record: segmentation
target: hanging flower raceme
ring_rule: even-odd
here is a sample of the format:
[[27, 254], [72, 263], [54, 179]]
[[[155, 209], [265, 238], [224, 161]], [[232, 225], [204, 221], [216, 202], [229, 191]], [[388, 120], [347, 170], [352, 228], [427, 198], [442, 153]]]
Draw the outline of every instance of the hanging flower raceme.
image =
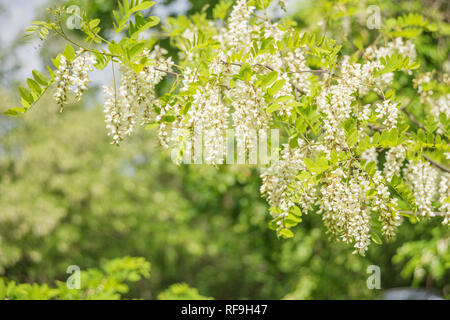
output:
[[93, 66], [96, 62], [96, 58], [91, 54], [81, 50], [76, 53], [76, 56], [73, 60], [69, 61], [65, 56], [61, 55], [59, 61], [59, 66], [55, 73], [55, 81], [57, 85], [54, 97], [55, 100], [62, 110], [68, 99], [69, 92], [72, 92], [75, 96], [75, 100], [80, 100], [82, 95], [87, 89], [88, 84], [90, 83], [89, 72], [93, 72], [94, 68]]
[[424, 216], [433, 216], [435, 215], [432, 208], [432, 202], [435, 197], [437, 189], [437, 183], [438, 174], [437, 170], [433, 169], [429, 163], [423, 161], [415, 162], [411, 159], [405, 169], [405, 175], [409, 184], [410, 184], [414, 194], [416, 203], [420, 214]]

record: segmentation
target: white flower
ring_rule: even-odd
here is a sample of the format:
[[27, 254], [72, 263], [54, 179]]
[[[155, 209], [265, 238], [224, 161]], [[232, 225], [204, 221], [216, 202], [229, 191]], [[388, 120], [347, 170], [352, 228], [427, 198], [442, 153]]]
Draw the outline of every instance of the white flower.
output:
[[59, 66], [55, 73], [55, 81], [57, 85], [56, 91], [54, 95], [55, 102], [60, 106], [62, 112], [63, 105], [67, 103], [67, 95], [70, 88], [70, 63], [66, 60], [65, 56], [61, 56], [59, 63]]
[[378, 154], [378, 153], [375, 147], [371, 147], [363, 152], [361, 155], [361, 159], [366, 161], [369, 162], [373, 162], [378, 163], [378, 158], [377, 160]]
[[226, 151], [226, 141], [225, 137], [228, 124], [229, 111], [227, 106], [222, 101], [221, 93], [219, 87], [212, 87], [211, 85], [207, 84], [204, 88], [197, 90], [193, 97], [193, 102], [188, 114], [190, 117], [189, 121], [193, 128], [193, 130], [199, 132], [203, 137], [203, 142], [205, 153], [206, 163], [213, 164], [219, 164], [223, 163], [223, 159]]
[[399, 175], [403, 161], [404, 161], [406, 156], [406, 152], [405, 148], [401, 145], [391, 148], [386, 154], [386, 161], [384, 165], [384, 172], [386, 180], [389, 182], [391, 181], [393, 176], [395, 175]]
[[247, 82], [239, 81], [230, 93], [233, 99], [232, 105], [233, 109], [232, 117], [234, 125], [238, 150], [249, 150], [257, 148], [254, 136], [261, 130], [267, 131], [269, 127], [269, 117], [265, 111], [267, 104], [264, 97], [264, 91], [261, 89], [251, 85]]
[[228, 31], [226, 34], [226, 42], [228, 43], [229, 47], [238, 52], [243, 46], [247, 46], [250, 42], [251, 37], [249, 27], [249, 19], [255, 8], [252, 6], [248, 6], [246, 0], [238, 0], [233, 7], [232, 11], [228, 20]]
[[118, 145], [123, 139], [122, 116], [120, 105], [120, 103], [118, 100], [117, 94], [115, 93], [113, 88], [105, 86], [104, 89], [105, 99], [104, 108], [106, 127], [108, 131], [108, 136], [111, 136], [114, 144]]
[[354, 253], [364, 254], [371, 242], [369, 234], [370, 228], [370, 208], [367, 204], [365, 196], [369, 189], [370, 184], [369, 179], [358, 170], [354, 169], [348, 177], [340, 167], [332, 172], [326, 184], [320, 188], [321, 196], [319, 201], [320, 207], [319, 213], [321, 213], [325, 224], [329, 232], [338, 237], [344, 242], [349, 243], [353, 243], [355, 249]]
[[376, 106], [375, 113], [378, 119], [385, 119], [383, 123], [388, 129], [396, 128], [399, 111], [397, 103], [393, 103], [389, 100], [386, 100], [382, 102], [384, 103], [378, 103]]
[[88, 53], [82, 54], [82, 51], [78, 51], [77, 56], [72, 63], [72, 73], [70, 76], [70, 83], [72, 87], [72, 91], [73, 91], [77, 100], [80, 100], [82, 95], [87, 89], [87, 85], [90, 83], [89, 72], [92, 72], [94, 70], [93, 66], [96, 62], [96, 58], [91, 54]]
[[74, 60], [70, 62], [62, 55], [59, 62], [59, 66], [55, 73], [55, 82], [58, 84], [54, 96], [56, 102], [61, 108], [67, 103], [69, 91], [72, 91], [75, 95], [76, 100], [80, 100], [83, 93], [87, 90], [87, 86], [90, 81], [88, 73], [93, 71], [93, 65], [96, 61], [95, 57], [88, 53], [83, 53], [83, 51], [78, 51]]
[[162, 56], [168, 52], [157, 45], [151, 52], [146, 48], [142, 55], [148, 58], [151, 64], [144, 67], [142, 71], [137, 73], [120, 64], [119, 69], [121, 73], [120, 85], [117, 92], [111, 88], [105, 88], [105, 104], [104, 108], [106, 118], [107, 128], [113, 139], [113, 143], [118, 144], [122, 141], [125, 135], [131, 135], [141, 116], [143, 124], [152, 122], [156, 117], [155, 113], [152, 109], [156, 101], [155, 92], [155, 87], [163, 78], [167, 74], [164, 71], [170, 72], [173, 63], [170, 58], [166, 59]]
[[306, 213], [311, 209], [315, 201], [314, 190], [313, 186], [306, 181], [298, 181], [296, 178], [299, 172], [306, 169], [302, 159], [306, 158], [299, 148], [290, 149], [289, 145], [283, 145], [280, 159], [274, 163], [262, 173], [261, 177], [263, 182], [261, 188], [261, 193], [267, 200], [272, 207], [280, 208], [283, 219], [287, 217], [291, 208], [297, 203]]
[[441, 203], [440, 210], [444, 215], [443, 225], [444, 224], [449, 225], [450, 223], [450, 204], [446, 200], [450, 195], [450, 174], [442, 174], [441, 179], [439, 185], [439, 202]]
[[434, 216], [432, 208], [432, 201], [436, 193], [437, 189], [436, 181], [438, 175], [437, 170], [431, 167], [429, 163], [424, 161], [414, 162], [410, 160], [405, 171], [405, 176], [413, 191], [415, 197], [415, 201], [420, 213], [425, 216]]

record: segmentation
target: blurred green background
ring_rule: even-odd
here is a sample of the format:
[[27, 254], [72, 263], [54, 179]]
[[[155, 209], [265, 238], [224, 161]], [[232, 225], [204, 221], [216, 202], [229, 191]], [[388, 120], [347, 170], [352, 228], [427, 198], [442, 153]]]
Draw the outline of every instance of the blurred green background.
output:
[[[90, 295], [97, 298], [119, 298], [166, 299], [212, 297], [218, 299], [377, 299], [385, 289], [399, 287], [422, 287], [442, 297], [450, 297], [450, 272], [449, 231], [437, 219], [417, 224], [404, 221], [394, 242], [371, 246], [366, 257], [351, 254], [351, 247], [328, 240], [319, 215], [310, 215], [298, 226], [293, 239], [281, 240], [266, 226], [269, 221], [268, 206], [259, 194], [260, 179], [258, 169], [244, 166], [225, 166], [218, 168], [194, 165], [177, 167], [157, 144], [155, 132], [142, 130], [118, 148], [110, 144], [105, 130], [101, 102], [95, 89], [81, 103], [68, 107], [61, 115], [49, 94], [21, 119], [0, 115], [0, 279], [0, 292], [7, 282], [48, 284], [51, 288], [56, 280], [67, 280], [66, 268], [72, 264], [89, 271], [90, 286], [96, 287], [106, 279], [110, 279], [112, 290], [122, 295]], [[328, 33], [351, 50], [354, 38], [368, 44], [374, 35], [362, 27], [357, 12], [376, 2], [388, 17], [410, 12], [420, 12], [428, 18], [444, 22], [448, 32], [448, 4], [445, 0], [437, 6], [429, 9], [427, 1], [319, 1], [312, 3], [307, 1], [289, 2], [294, 11], [290, 10], [299, 25], [309, 29], [317, 28], [319, 21], [327, 21]], [[12, 59], [25, 45], [21, 39], [19, 29], [18, 37], [0, 50], [0, 112], [19, 103], [16, 90], [20, 77], [11, 76], [26, 62]], [[419, 59], [432, 69], [441, 67], [448, 58], [448, 36], [444, 44], [444, 53], [436, 49], [446, 35], [422, 34], [418, 48]], [[111, 11], [116, 1], [103, 0], [87, 1], [67, 1], [86, 9], [91, 17], [100, 17], [111, 27]], [[63, 46], [62, 42], [51, 39], [36, 49], [44, 65]], [[369, 290], [366, 285], [369, 265], [380, 265], [382, 290]], [[192, 1], [188, 14], [210, 14], [216, 1]], [[141, 260], [111, 260], [125, 256], [142, 257], [151, 263], [150, 275], [147, 279], [148, 266]], [[55, 297], [48, 287], [40, 287], [35, 297]], [[351, 30], [345, 34], [341, 29], [344, 19], [350, 19]], [[65, 292], [58, 298], [87, 298]], [[159, 6], [173, 6], [170, 1], [162, 1]], [[119, 286], [120, 281], [130, 281], [126, 288]], [[175, 55], [174, 49], [163, 41], [164, 45]], [[56, 2], [41, 2], [43, 8]], [[32, 286], [21, 288], [22, 292], [31, 290]], [[30, 21], [22, 21], [25, 27]]]

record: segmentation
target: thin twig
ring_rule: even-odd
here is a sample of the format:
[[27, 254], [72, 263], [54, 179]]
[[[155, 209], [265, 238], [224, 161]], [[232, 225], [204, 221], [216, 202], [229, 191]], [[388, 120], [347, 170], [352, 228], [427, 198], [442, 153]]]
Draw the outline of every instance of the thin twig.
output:
[[424, 159], [425, 159], [431, 163], [431, 164], [445, 172], [450, 173], [450, 169], [439, 163], [433, 160], [427, 156], [426, 155], [422, 155]]
[[182, 77], [183, 75], [179, 73], [173, 72], [168, 70], [164, 70], [156, 67], [152, 67], [154, 68], [154, 70], [166, 73], [166, 74], [174, 76], [178, 78], [178, 77]]
[[[416, 214], [422, 216], [426, 216], [423, 214], [419, 213], [415, 213], [411, 211], [397, 211], [402, 214], [406, 214], [411, 215]], [[436, 216], [437, 216], [437, 217], [446, 215], [446, 213], [442, 212], [432, 212], [431, 217]]]
[[426, 130], [422, 124], [411, 114], [407, 111], [406, 110], [407, 107], [404, 107], [400, 109], [415, 125], [425, 131], [427, 131]]

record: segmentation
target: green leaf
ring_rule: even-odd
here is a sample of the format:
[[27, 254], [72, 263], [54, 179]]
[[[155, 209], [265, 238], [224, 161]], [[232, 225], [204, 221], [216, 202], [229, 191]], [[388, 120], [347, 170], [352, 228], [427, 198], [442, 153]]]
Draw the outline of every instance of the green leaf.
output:
[[271, 231], [272, 230], [276, 230], [278, 226], [277, 223], [278, 219], [274, 219], [272, 220], [268, 223], [268, 226]]
[[[300, 217], [302, 216], [302, 212], [300, 208], [297, 206], [293, 206], [290, 211], [290, 214], [295, 216], [299, 218]], [[301, 220], [302, 219], [299, 219], [299, 223]]]
[[407, 66], [407, 69], [412, 70], [418, 69], [420, 67], [420, 63], [415, 61], [413, 62]]
[[397, 145], [398, 139], [398, 134], [399, 136], [398, 129], [396, 128], [394, 128], [389, 131], [389, 142], [391, 146], [393, 146]]
[[145, 126], [145, 130], [150, 130], [159, 126], [159, 123], [155, 122], [151, 123], [150, 123]]
[[30, 105], [34, 102], [34, 98], [32, 94], [28, 89], [23, 87], [19, 87], [19, 91], [22, 98], [25, 101]]
[[289, 144], [290, 148], [292, 148], [293, 149], [298, 147], [298, 134], [295, 135], [289, 139]]
[[372, 178], [376, 172], [376, 170], [377, 166], [375, 162], [372, 161], [368, 163], [365, 165], [364, 171], [365, 170]]
[[283, 238], [287, 239], [288, 238], [292, 238], [294, 235], [292, 231], [288, 229], [282, 229], [279, 231], [279, 235]]
[[[130, 15], [138, 11], [141, 11], [146, 10], [153, 6], [155, 3], [156, 2], [148, 1], [143, 1], [143, 2], [136, 6], [130, 9], [128, 12]], [[126, 1], [128, 0], [124, 0]]]
[[176, 119], [177, 118], [173, 115], [166, 115], [165, 117], [164, 115], [163, 121], [166, 122], [170, 123], [175, 121]]
[[231, 0], [221, 0], [213, 9], [213, 17], [216, 19], [224, 20], [227, 14], [228, 9], [233, 5], [233, 1]]
[[390, 142], [390, 139], [389, 130], [384, 130], [381, 134], [380, 140], [380, 144], [383, 146], [389, 146]]
[[129, 31], [130, 37], [135, 37], [139, 34], [158, 24], [161, 20], [159, 18], [155, 16], [151, 16], [147, 18], [144, 19], [144, 18], [141, 13], [137, 13], [135, 17], [135, 23], [130, 22], [130, 26]]
[[419, 139], [423, 142], [426, 142], [426, 135], [423, 129], [419, 128], [418, 132], [417, 130], [417, 135]]
[[31, 79], [27, 79], [27, 83], [29, 87], [32, 91], [33, 92], [38, 96], [42, 93], [42, 89], [37, 82]]
[[93, 29], [99, 25], [100, 21], [100, 19], [94, 19], [89, 21], [89, 25], [90, 29]]
[[354, 145], [358, 140], [358, 131], [354, 130], [349, 134], [347, 136], [347, 143], [350, 148], [354, 146]]
[[372, 137], [372, 144], [376, 146], [377, 145], [380, 143], [380, 138], [381, 136], [379, 132], [376, 132]]
[[250, 64], [246, 63], [244, 63], [241, 67], [238, 75], [236, 75], [237, 79], [239, 79], [245, 81], [250, 81], [253, 73], [252, 69]]
[[319, 174], [319, 173], [323, 172], [322, 168], [315, 162], [308, 158], [305, 158], [304, 161], [305, 164], [308, 169], [309, 170], [311, 171]]
[[287, 228], [291, 228], [297, 226], [299, 222], [301, 221], [301, 220], [300, 218], [298, 222], [296, 219], [291, 219], [289, 216], [288, 218], [284, 220], [284, 224]]
[[36, 70], [34, 70], [33, 69], [32, 74], [36, 82], [43, 86], [47, 86], [49, 83], [50, 82], [44, 74]]
[[131, 16], [136, 12], [146, 10], [153, 6], [156, 2], [148, 1], [141, 1], [143, 2], [133, 0], [129, 4], [129, 0], [123, 0], [122, 3], [119, 3], [119, 11], [114, 10], [113, 15], [115, 19], [115, 28], [116, 33], [121, 32], [126, 26], [126, 24]]
[[72, 46], [69, 44], [67, 44], [64, 51], [64, 55], [69, 62], [73, 60], [75, 57], [76, 53]]
[[372, 239], [375, 244], [382, 245], [383, 243], [381, 237], [376, 232], [372, 231], [371, 234]]
[[281, 106], [281, 105], [277, 103], [273, 103], [269, 105], [266, 109], [266, 113], [269, 114], [270, 114], [278, 110]]
[[25, 113], [26, 112], [26, 108], [22, 107], [18, 107], [14, 108], [11, 108], [4, 112], [5, 115], [12, 116], [19, 116]]
[[276, 81], [267, 91], [270, 96], [273, 96], [281, 90], [284, 86], [286, 82], [285, 78], [280, 80]]
[[260, 80], [259, 86], [262, 88], [266, 88], [275, 82], [275, 81], [278, 77], [278, 73], [277, 71], [273, 71], [269, 73], [259, 77], [259, 82]]

